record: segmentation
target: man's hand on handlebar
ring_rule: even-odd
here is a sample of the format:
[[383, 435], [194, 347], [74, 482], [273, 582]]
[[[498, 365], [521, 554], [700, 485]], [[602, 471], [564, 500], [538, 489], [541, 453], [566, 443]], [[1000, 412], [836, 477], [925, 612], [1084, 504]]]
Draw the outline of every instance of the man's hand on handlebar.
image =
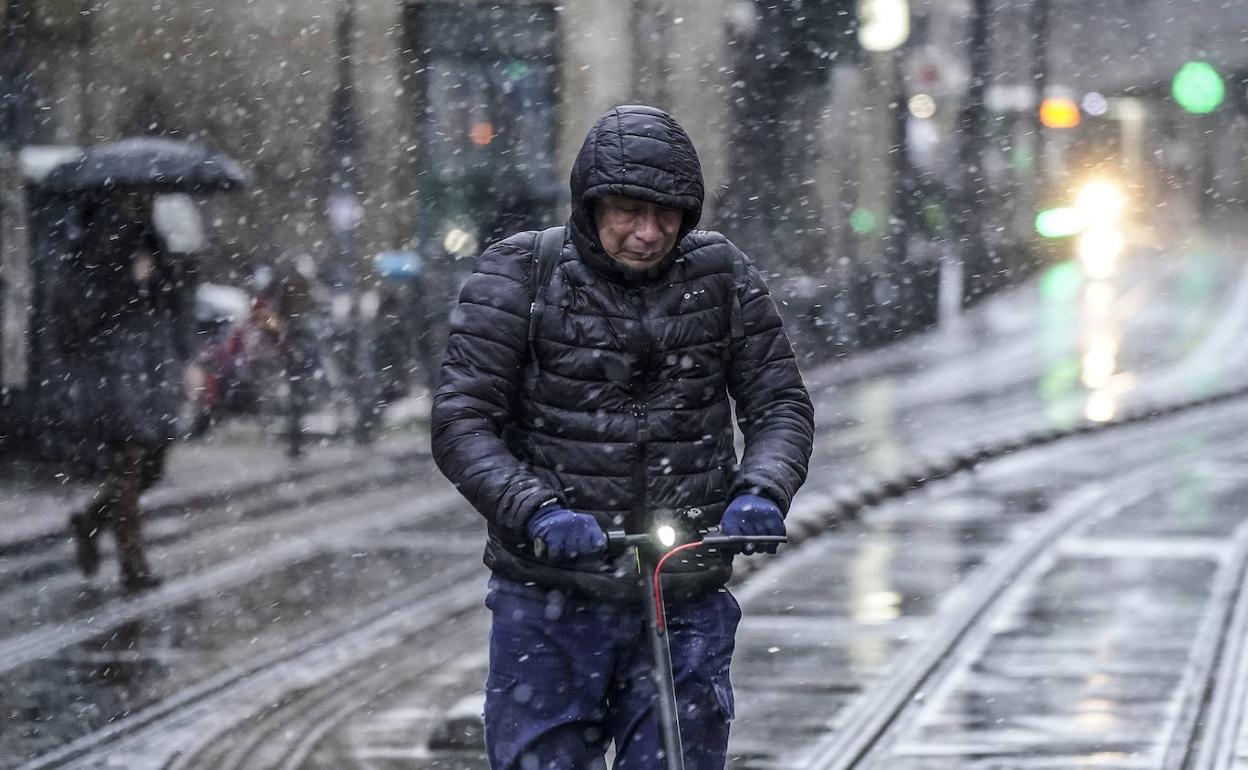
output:
[[553, 505], [541, 509], [528, 521], [527, 530], [537, 558], [550, 562], [571, 562], [581, 558], [598, 555], [607, 556], [618, 555], [630, 546], [657, 549], [660, 554], [674, 547], [695, 543], [722, 550], [749, 554], [758, 551], [775, 554], [780, 543], [786, 541], [783, 517], [778, 507], [764, 498], [752, 495], [740, 495], [725, 510], [720, 526], [698, 534], [688, 533], [683, 537], [670, 526], [659, 526], [652, 532], [629, 534], [623, 531], [604, 532], [594, 517]]
[[[723, 514], [720, 526], [723, 534], [730, 536], [784, 536], [786, 532], [783, 516], [778, 506], [765, 498], [749, 494], [742, 494], [733, 500]], [[774, 544], [757, 545], [758, 550], [772, 554], [776, 553], [778, 546]], [[755, 547], [751, 545], [746, 545], [743, 549], [745, 553], [751, 553]]]
[[595, 519], [590, 515], [571, 511], [560, 507], [550, 507], [537, 512], [527, 523], [527, 533], [535, 545], [538, 557], [553, 562], [571, 562], [581, 557], [605, 552], [607, 547], [607, 536]]

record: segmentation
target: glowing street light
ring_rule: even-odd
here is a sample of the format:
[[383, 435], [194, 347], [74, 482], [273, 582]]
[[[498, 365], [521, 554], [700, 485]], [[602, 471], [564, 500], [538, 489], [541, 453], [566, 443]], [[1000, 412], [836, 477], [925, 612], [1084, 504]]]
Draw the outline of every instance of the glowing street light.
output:
[[910, 98], [907, 105], [910, 113], [915, 117], [921, 119], [927, 119], [933, 117], [936, 111], [936, 103], [932, 96], [924, 93], [919, 93]]
[[908, 39], [910, 32], [910, 12], [908, 0], [859, 0], [857, 13], [859, 21], [858, 40], [863, 49], [873, 52], [887, 52], [895, 50]]
[[1079, 106], [1071, 99], [1063, 97], [1051, 97], [1043, 100], [1040, 106], [1040, 117], [1042, 124], [1046, 127], [1056, 129], [1073, 128], [1079, 125], [1081, 118]]
[[1098, 179], [1089, 182], [1078, 191], [1075, 201], [1075, 207], [1085, 223], [1089, 225], [1100, 224], [1112, 224], [1121, 220], [1126, 206], [1126, 196], [1118, 186], [1106, 180]]
[[1083, 96], [1080, 105], [1087, 114], [1098, 117], [1107, 114], [1109, 107], [1109, 103], [1107, 98], [1102, 94], [1098, 92], [1089, 92]]

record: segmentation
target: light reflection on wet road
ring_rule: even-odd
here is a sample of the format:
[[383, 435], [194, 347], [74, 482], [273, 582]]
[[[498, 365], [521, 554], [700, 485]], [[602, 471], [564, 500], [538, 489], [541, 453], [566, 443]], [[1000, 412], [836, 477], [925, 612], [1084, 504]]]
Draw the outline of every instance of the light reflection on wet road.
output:
[[1035, 428], [1067, 427], [1087, 417], [1111, 417], [1136, 404], [1171, 401], [1248, 380], [1241, 339], [1248, 330], [1248, 278], [1239, 262], [1200, 252], [1129, 264], [1110, 281], [1087, 282], [1071, 264], [1054, 265], [1032, 285], [987, 303], [958, 335], [935, 333], [905, 344], [908, 355], [900, 374], [874, 376], [856, 383], [857, 371], [871, 371], [871, 359], [812, 373], [827, 383], [849, 382], [820, 391], [816, 407], [828, 441], [816, 454], [814, 465], [852, 480], [858, 473], [887, 474], [898, 471], [908, 459]]

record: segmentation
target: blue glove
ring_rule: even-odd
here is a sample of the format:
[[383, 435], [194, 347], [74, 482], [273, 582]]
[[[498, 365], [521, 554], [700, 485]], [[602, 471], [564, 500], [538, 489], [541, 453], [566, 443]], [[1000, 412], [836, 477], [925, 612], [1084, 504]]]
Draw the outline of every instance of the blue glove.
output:
[[546, 547], [545, 559], [552, 562], [573, 561], [580, 557], [606, 551], [607, 536], [593, 516], [557, 507], [551, 507], [539, 511], [528, 521], [527, 532], [531, 540], [542, 540]]
[[[786, 532], [783, 516], [778, 506], [765, 498], [750, 494], [744, 494], [736, 497], [729, 505], [721, 518], [720, 527], [723, 534], [733, 536], [784, 536]], [[775, 554], [779, 544], [759, 545], [758, 550]], [[742, 550], [746, 553], [752, 553], [756, 547], [747, 544]]]

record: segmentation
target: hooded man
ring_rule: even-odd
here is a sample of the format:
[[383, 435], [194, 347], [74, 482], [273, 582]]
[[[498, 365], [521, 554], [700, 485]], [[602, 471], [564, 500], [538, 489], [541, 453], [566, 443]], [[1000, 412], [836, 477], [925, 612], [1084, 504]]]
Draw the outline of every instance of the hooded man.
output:
[[[488, 522], [485, 562], [492, 572], [486, 603], [493, 613], [485, 713], [487, 751], [494, 770], [605, 767], [605, 749], [614, 741], [617, 769], [658, 768], [663, 755], [635, 561], [606, 556], [606, 529], [647, 533], [657, 522], [676, 522], [693, 531], [719, 525], [726, 535], [783, 535], [783, 516], [805, 478], [813, 440], [813, 410], [783, 326], [758, 269], [720, 233], [696, 230], [704, 195], [700, 164], [691, 140], [671, 116], [648, 106], [623, 106], [607, 112], [591, 129], [571, 171], [572, 213], [545, 292], [545, 306], [531, 330], [538, 233], [520, 233], [487, 248], [459, 297], [433, 409], [433, 452], [438, 466]], [[722, 768], [734, 706], [728, 670], [741, 609], [724, 586], [731, 575], [731, 555], [706, 555], [666, 565], [663, 581], [686, 768]], [[732, 400], [744, 441], [743, 455], [735, 457]], [[532, 545], [539, 538], [547, 547], [539, 557]]]

